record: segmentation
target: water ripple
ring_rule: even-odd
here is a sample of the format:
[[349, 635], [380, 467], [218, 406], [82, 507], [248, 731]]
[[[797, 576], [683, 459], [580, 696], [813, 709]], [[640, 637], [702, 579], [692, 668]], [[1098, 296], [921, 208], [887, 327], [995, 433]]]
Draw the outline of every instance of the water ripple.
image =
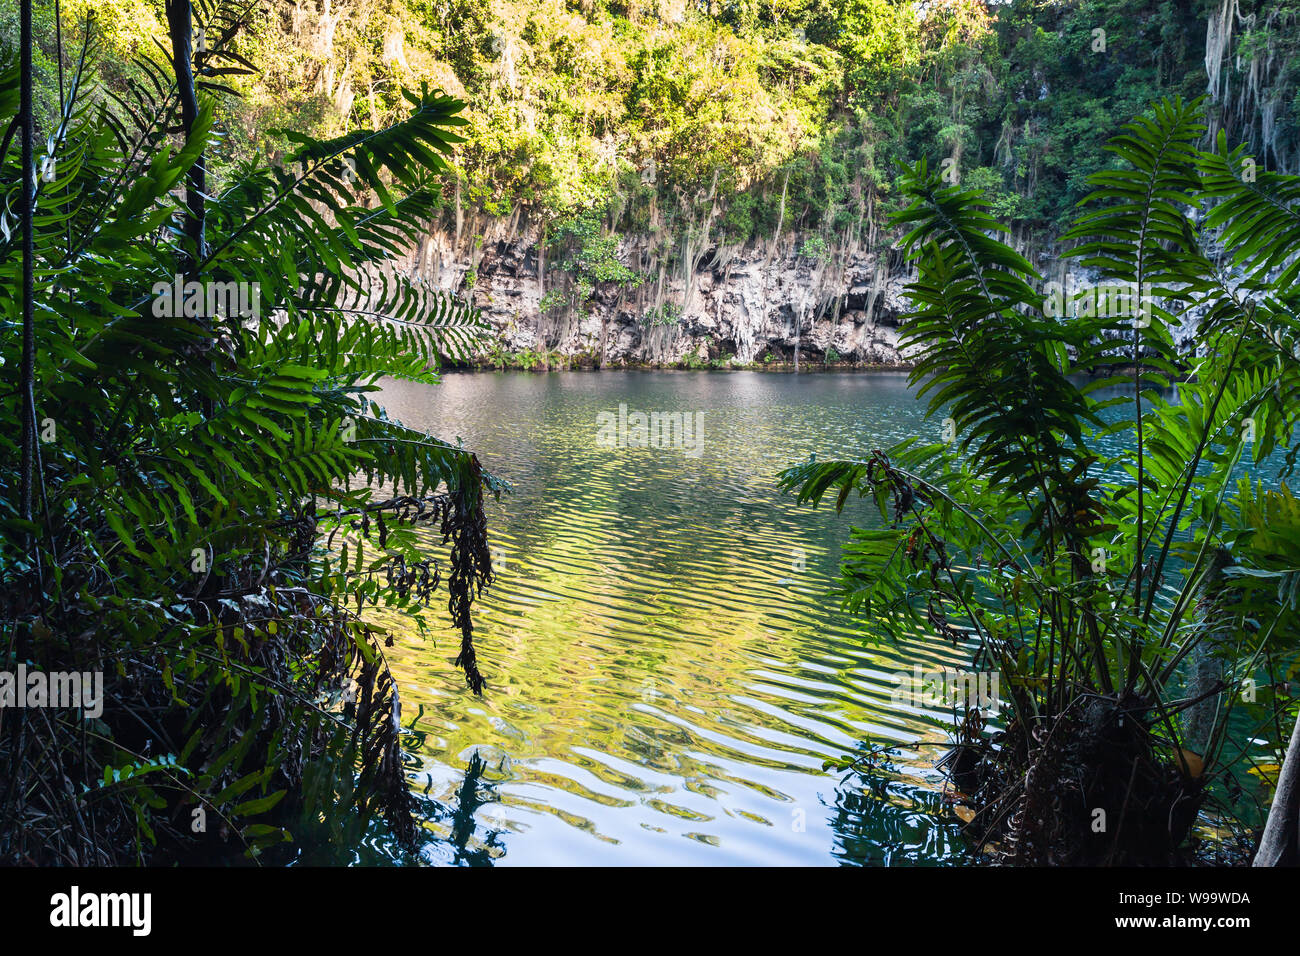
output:
[[[484, 374], [448, 376], [439, 388], [389, 382], [382, 399], [391, 416], [448, 439], [462, 438], [487, 467], [511, 481], [516, 492], [489, 507], [499, 578], [476, 612], [477, 645], [490, 688], [481, 700], [468, 695], [452, 662], [457, 644], [449, 631], [432, 642], [404, 632], [389, 653], [402, 691], [413, 787], [427, 816], [424, 862], [435, 864], [870, 864], [960, 860], [956, 823], [944, 808], [932, 765], [944, 713], [893, 704], [894, 673], [964, 665], [964, 654], [932, 641], [867, 647], [855, 622], [828, 595], [849, 522], [871, 517], [853, 502], [842, 516], [799, 508], [777, 491], [775, 474], [813, 451], [864, 454], [922, 429], [920, 410], [899, 376], [628, 373]], [[698, 458], [677, 449], [599, 447], [596, 415], [617, 411], [621, 402], [633, 410], [703, 412], [705, 441]], [[898, 747], [897, 769], [870, 790], [821, 771], [822, 760], [884, 743]]]

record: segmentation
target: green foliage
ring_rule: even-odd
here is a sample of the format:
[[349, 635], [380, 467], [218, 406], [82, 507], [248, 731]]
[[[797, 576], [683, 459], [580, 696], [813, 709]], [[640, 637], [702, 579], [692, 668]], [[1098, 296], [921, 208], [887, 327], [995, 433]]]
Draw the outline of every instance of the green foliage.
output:
[[634, 288], [645, 278], [623, 265], [617, 257], [619, 238], [615, 235], [606, 234], [603, 225], [604, 217], [598, 210], [583, 210], [556, 223], [548, 238], [548, 247], [563, 252], [559, 267], [572, 277], [578, 303], [588, 298], [598, 284], [608, 284], [623, 288]]
[[645, 315], [645, 322], [651, 327], [677, 325], [683, 317], [683, 310], [679, 304], [665, 301], [662, 305], [648, 309]]
[[[1196, 95], [1206, 90], [1206, 27], [1220, 12], [1217, 0], [1174, 5], [1163, 0], [1080, 0], [1074, 3], [884, 0], [692, 7], [670, 22], [648, 8], [507, 0], [493, 4], [381, 0], [369, 5], [335, 4], [327, 32], [308, 15], [282, 19], [275, 7], [255, 7], [256, 29], [237, 38], [239, 55], [258, 72], [220, 77], [242, 95], [218, 105], [217, 126], [234, 132], [211, 157], [216, 171], [250, 160], [263, 144], [273, 158], [293, 148], [284, 126], [328, 137], [389, 122], [406, 108], [400, 90], [425, 81], [457, 92], [468, 121], [446, 180], [459, 212], [543, 225], [601, 209], [609, 236], [659, 234], [670, 260], [702, 214], [717, 215], [716, 233], [731, 244], [769, 236], [778, 229], [823, 235], [832, 251], [880, 226], [896, 205], [905, 171], [923, 157], [934, 167], [951, 158], [967, 183], [985, 191], [999, 220], [1024, 222], [1039, 236], [1057, 235], [1088, 190], [1088, 176], [1114, 164], [1104, 145], [1111, 131], [1162, 94]], [[1224, 88], [1239, 91], [1216, 108], [1230, 136], [1247, 141], [1266, 167], [1295, 169], [1300, 153], [1296, 103], [1300, 68], [1296, 2], [1240, 1], [1242, 19], [1223, 57]], [[156, 30], [159, 14], [144, 0], [114, 0], [96, 6], [114, 55], [104, 78], [113, 92], [148, 78], [135, 57], [157, 58], [146, 37]], [[39, 57], [42, 84], [55, 89], [48, 56]], [[63, 8], [71, 23], [87, 0], [69, 0]], [[1105, 50], [1096, 49], [1098, 29], [1105, 31]], [[715, 174], [718, 192], [704, 203]], [[53, 5], [37, 11], [49, 24]]]
[[824, 260], [830, 257], [825, 239], [817, 235], [806, 238], [800, 248], [799, 255], [804, 258], [816, 260]]
[[[894, 220], [909, 230], [902, 244], [919, 269], [902, 343], [919, 354], [913, 379], [954, 442], [913, 438], [863, 460], [814, 460], [783, 473], [783, 484], [806, 503], [832, 495], [839, 509], [853, 492], [874, 498], [884, 525], [851, 530], [839, 583], [846, 607], [867, 613], [874, 632], [891, 635], [927, 633], [975, 648], [975, 665], [995, 668], [1008, 695], [1007, 726], [994, 749], [981, 734], [982, 718], [959, 722], [958, 743], [979, 757], [978, 833], [1010, 842], [1012, 860], [1153, 861], [1173, 859], [1211, 782], [1236, 773], [1254, 735], [1229, 732], [1243, 685], [1259, 676], [1271, 692], [1253, 716], [1283, 735], [1293, 702], [1282, 692], [1300, 651], [1293, 558], [1264, 527], [1291, 528], [1298, 514], [1290, 490], [1267, 491], [1236, 480], [1238, 465], [1249, 455], [1255, 473], [1291, 470], [1300, 386], [1293, 259], [1300, 246], [1300, 178], [1275, 174], [1242, 180], [1242, 150], [1199, 150], [1201, 105], [1165, 100], [1127, 125], [1106, 147], [1124, 166], [1094, 173], [1088, 206], [1067, 234], [1075, 255], [1109, 282], [1151, 289], [1138, 314], [1108, 309], [1058, 322], [1046, 313], [1035, 270], [996, 235], [1004, 229], [979, 191], [945, 183], [921, 161], [905, 185], [911, 202]], [[1128, 818], [1127, 835], [1097, 840], [1086, 824], [1091, 807], [1120, 815], [1119, 798], [1159, 808], [1159, 827]], [[1187, 369], [1175, 363], [1172, 331], [1188, 312], [1200, 316], [1200, 351]], [[1121, 363], [1140, 369], [1129, 376], [1081, 381], [1079, 371]], [[1210, 686], [1195, 685], [1205, 661], [1218, 661]], [[1183, 679], [1193, 662], [1195, 693], [1183, 700]], [[1232, 250], [1228, 264], [1212, 257], [1217, 240]], [[1269, 456], [1278, 448], [1291, 449], [1284, 463]], [[1043, 815], [1044, 800], [1064, 808]], [[1198, 725], [1195, 704], [1211, 716]]]
[[[5, 585], [0, 613], [14, 640], [0, 669], [105, 671], [105, 707], [99, 719], [43, 710], [0, 744], [9, 782], [0, 788], [0, 855], [6, 860], [96, 863], [184, 859], [242, 851], [255, 856], [316, 825], [355, 835], [379, 812], [408, 845], [415, 834], [398, 741], [399, 703], [376, 629], [361, 612], [379, 604], [426, 627], [435, 588], [444, 583], [466, 677], [475, 692], [483, 687], [472, 644], [471, 601], [491, 576], [481, 499], [501, 487], [468, 452], [392, 422], [371, 398], [385, 375], [434, 383], [441, 358], [465, 356], [483, 325], [479, 314], [390, 266], [439, 204], [436, 182], [462, 125], [459, 101], [435, 92], [402, 90], [409, 113], [393, 125], [323, 140], [289, 130], [283, 165], [240, 162], [223, 181], [210, 180], [199, 220], [190, 175], [220, 143], [214, 131], [214, 98], [200, 89], [196, 119], [184, 124], [177, 111], [177, 78], [143, 65], [154, 82], [132, 84], [116, 109], [94, 87], [99, 40], [92, 31], [68, 78], [60, 125], [43, 129], [57, 173], [39, 184], [35, 222], [36, 421], [48, 426], [38, 447], [36, 516], [24, 520], [14, 470], [0, 477], [0, 559]], [[204, 8], [203, 15], [230, 28], [195, 60], [199, 77], [218, 75], [243, 24], [239, 9]], [[17, 370], [24, 314], [16, 297], [2, 299], [0, 365]], [[4, 456], [16, 462], [27, 421], [17, 389], [2, 396]], [[5, 141], [0, 180], [10, 216], [22, 210], [17, 142]], [[0, 240], [0, 284], [18, 289], [22, 258], [12, 219]], [[243, 314], [209, 296], [224, 287], [241, 288], [252, 308]], [[446, 570], [416, 532], [424, 525], [451, 547]], [[16, 102], [18, 73], [7, 65], [0, 76], [0, 103]], [[204, 295], [173, 298], [177, 282], [194, 284]], [[53, 766], [69, 788], [39, 787]]]
[[563, 292], [557, 289], [551, 289], [544, 294], [539, 302], [539, 311], [543, 314], [548, 313], [562, 306], [566, 303], [567, 298]]

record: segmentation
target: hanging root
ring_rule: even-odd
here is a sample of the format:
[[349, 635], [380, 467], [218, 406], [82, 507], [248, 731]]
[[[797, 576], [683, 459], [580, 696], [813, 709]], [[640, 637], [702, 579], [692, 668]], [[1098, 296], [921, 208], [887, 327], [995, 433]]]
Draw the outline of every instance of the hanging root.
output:
[[448, 581], [449, 607], [453, 625], [461, 631], [460, 651], [455, 663], [463, 669], [467, 684], [476, 695], [481, 695], [486, 682], [478, 668], [473, 639], [472, 604], [484, 586], [491, 583], [493, 575], [487, 539], [486, 518], [482, 505], [482, 471], [476, 456], [470, 455], [459, 485], [453, 492], [454, 504], [444, 514], [441, 530], [444, 541], [452, 543], [451, 570]]

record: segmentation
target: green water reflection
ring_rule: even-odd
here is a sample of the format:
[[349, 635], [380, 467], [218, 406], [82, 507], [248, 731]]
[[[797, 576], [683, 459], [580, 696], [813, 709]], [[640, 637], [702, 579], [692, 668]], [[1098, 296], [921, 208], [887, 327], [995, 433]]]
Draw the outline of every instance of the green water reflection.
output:
[[[826, 597], [849, 522], [871, 520], [864, 504], [851, 504], [844, 516], [798, 509], [776, 490], [775, 473], [815, 450], [870, 451], [927, 428], [901, 374], [577, 373], [486, 373], [449, 375], [439, 388], [390, 382], [382, 399], [392, 417], [476, 449], [484, 465], [512, 482], [516, 491], [489, 509], [499, 577], [477, 614], [479, 657], [491, 685], [484, 699], [470, 697], [452, 661], [456, 644], [450, 631], [433, 643], [409, 635], [389, 652], [402, 692], [411, 778], [428, 820], [424, 860], [437, 864], [794, 864], [959, 862], [965, 852], [931, 766], [947, 714], [892, 704], [895, 673], [965, 666], [964, 654], [936, 642], [866, 648], [858, 625]], [[697, 457], [680, 448], [606, 448], [596, 442], [600, 412], [618, 413], [621, 402], [631, 411], [702, 413], [704, 442]], [[869, 743], [897, 745], [896, 769], [872, 789], [821, 771], [823, 758], [866, 749]]]

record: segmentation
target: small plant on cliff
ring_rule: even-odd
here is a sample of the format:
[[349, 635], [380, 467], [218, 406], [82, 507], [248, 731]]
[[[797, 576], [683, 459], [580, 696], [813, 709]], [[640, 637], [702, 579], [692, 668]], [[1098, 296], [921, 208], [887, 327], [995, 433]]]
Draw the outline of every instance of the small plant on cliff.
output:
[[799, 253], [800, 257], [818, 261], [827, 260], [830, 255], [828, 246], [823, 236], [815, 235], [805, 239], [800, 248]]
[[541, 297], [538, 308], [540, 313], [544, 315], [549, 313], [565, 304], [567, 300], [566, 295], [561, 291], [557, 289], [551, 289]]
[[501, 340], [495, 339], [488, 348], [487, 357], [489, 365], [500, 370], [504, 370], [510, 359], [510, 354]]
[[[862, 459], [816, 460], [783, 473], [783, 484], [806, 503], [832, 495], [838, 509], [852, 493], [874, 498], [883, 524], [851, 530], [839, 581], [846, 607], [865, 612], [880, 635], [924, 634], [974, 650], [974, 667], [994, 671], [1006, 696], [1003, 731], [985, 732], [986, 713], [972, 705], [956, 723], [957, 744], [944, 766], [976, 806], [970, 831], [1008, 861], [1030, 864], [1162, 864], [1181, 859], [1193, 824], [1215, 781], [1233, 786], [1256, 732], [1280, 753], [1296, 715], [1286, 678], [1300, 662], [1299, 557], [1292, 543], [1300, 529], [1300, 507], [1285, 486], [1270, 491], [1237, 477], [1245, 459], [1256, 477], [1288, 475], [1298, 450], [1292, 443], [1300, 407], [1300, 290], [1300, 178], [1267, 173], [1245, 176], [1243, 150], [1197, 150], [1203, 131], [1197, 106], [1167, 101], [1127, 125], [1109, 148], [1124, 167], [1095, 174], [1089, 206], [1066, 237], [1083, 263], [1139, 295], [1140, 309], [1103, 309], [1059, 323], [1049, 317], [1031, 264], [995, 236], [1002, 231], [979, 191], [946, 185], [921, 162], [905, 182], [909, 203], [894, 219], [909, 230], [901, 244], [919, 270], [902, 339], [918, 354], [913, 376], [938, 427]], [[1278, 809], [1266, 862], [1297, 856], [1297, 808]], [[1177, 356], [1171, 332], [1186, 313], [1201, 315], [1196, 356]], [[1083, 383], [1075, 372], [1115, 361], [1118, 340], [1133, 375]], [[1299, 730], [1280, 772], [1300, 786]], [[1234, 729], [1228, 718], [1243, 711], [1248, 719]]]
[[671, 302], [665, 302], [659, 306], [648, 309], [645, 314], [646, 324], [650, 327], [670, 326], [679, 323], [683, 316], [683, 309], [679, 304]]

